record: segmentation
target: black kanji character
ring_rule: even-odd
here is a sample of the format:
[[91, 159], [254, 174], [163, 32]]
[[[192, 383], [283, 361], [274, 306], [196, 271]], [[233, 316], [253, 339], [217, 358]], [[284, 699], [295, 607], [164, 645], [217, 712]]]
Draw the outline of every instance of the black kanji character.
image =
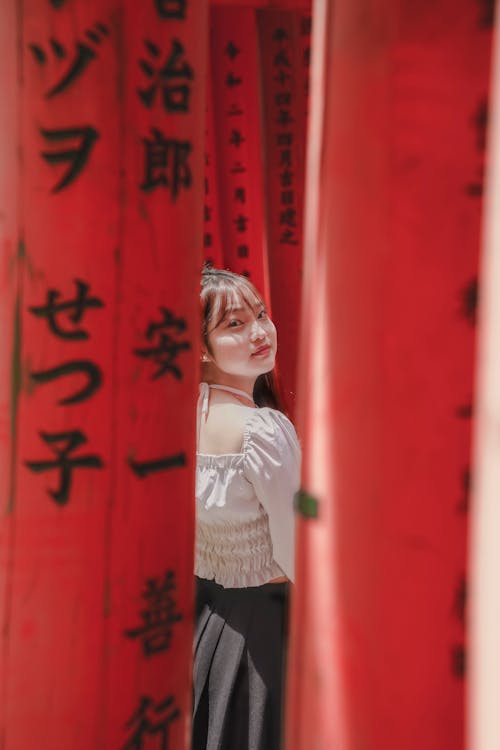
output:
[[288, 167], [280, 173], [280, 182], [282, 188], [293, 187], [293, 180], [294, 174]]
[[473, 416], [473, 403], [465, 403], [458, 406], [455, 411], [455, 416], [460, 419], [471, 419]]
[[464, 515], [468, 513], [469, 507], [469, 502], [471, 486], [471, 470], [469, 466], [466, 466], [461, 472], [460, 479], [462, 494], [456, 508], [459, 513]]
[[80, 142], [78, 147], [55, 152], [42, 152], [42, 157], [50, 164], [70, 163], [70, 166], [68, 170], [52, 190], [53, 193], [57, 193], [71, 184], [79, 175], [87, 163], [92, 148], [99, 137], [98, 131], [90, 126], [81, 126], [83, 127], [65, 128], [57, 130], [51, 130], [41, 129], [42, 136], [50, 143], [79, 138]]
[[284, 225], [290, 227], [296, 227], [296, 223], [297, 211], [292, 208], [288, 208], [285, 210], [280, 212], [280, 217], [279, 221], [280, 225]]
[[169, 696], [163, 701], [155, 706], [152, 698], [148, 696], [142, 696], [139, 708], [125, 726], [127, 730], [134, 730], [122, 750], [145, 750], [147, 737], [159, 736], [160, 742], [157, 750], [169, 750], [169, 739], [170, 725], [181, 716], [181, 711], [175, 707], [175, 702], [173, 696]]
[[[185, 51], [183, 45], [178, 39], [173, 39], [171, 50], [163, 65], [156, 67], [145, 59], [140, 59], [139, 64], [144, 73], [151, 81], [151, 85], [145, 89], [138, 89], [138, 95], [146, 107], [151, 108], [155, 101], [157, 91], [161, 89], [164, 109], [169, 113], [188, 112], [190, 103], [191, 87], [186, 81], [192, 81], [194, 77], [193, 69], [184, 58]], [[146, 39], [144, 43], [150, 57], [157, 63], [161, 53], [157, 45]]]
[[292, 146], [294, 139], [294, 135], [290, 132], [285, 132], [283, 133], [278, 133], [276, 137], [276, 142], [278, 146]]
[[476, 146], [478, 151], [484, 152], [486, 148], [486, 144], [488, 120], [488, 114], [489, 110], [488, 99], [484, 96], [480, 101], [472, 118], [471, 119], [476, 131]]
[[464, 644], [457, 644], [452, 647], [451, 660], [451, 667], [453, 675], [459, 679], [463, 679], [465, 675], [466, 663], [466, 659], [465, 648]]
[[145, 162], [144, 179], [140, 186], [141, 190], [149, 192], [160, 186], [169, 188], [172, 200], [175, 201], [181, 188], [189, 189], [192, 184], [192, 175], [188, 160], [192, 150], [192, 144], [188, 141], [181, 141], [165, 138], [159, 129], [151, 128], [153, 138], [142, 138], [145, 152]]
[[465, 626], [466, 616], [467, 585], [467, 584], [465, 575], [462, 575], [459, 580], [455, 593], [453, 605], [453, 612], [458, 621]]
[[207, 222], [211, 221], [211, 215], [212, 211], [210, 207], [205, 205], [204, 208], [204, 221]]
[[276, 54], [273, 61], [273, 65], [276, 67], [282, 67], [291, 68], [291, 63], [285, 49], [280, 49]]
[[235, 162], [230, 170], [231, 174], [241, 174], [246, 172], [246, 167], [245, 167], [240, 163], [242, 162]]
[[292, 153], [291, 149], [282, 149], [280, 153], [280, 159], [279, 166], [283, 166], [287, 167], [291, 166], [292, 162]]
[[249, 254], [249, 246], [245, 244], [242, 244], [237, 246], [237, 253], [238, 257], [243, 258], [247, 258]]
[[[27, 46], [31, 51], [37, 63], [41, 65], [45, 64], [47, 61], [47, 55], [45, 51], [41, 46], [32, 43]], [[50, 41], [50, 46], [54, 56], [57, 60], [66, 59], [66, 49], [57, 39], [53, 38]]]
[[480, 10], [479, 23], [479, 27], [485, 29], [489, 30], [494, 27], [495, 15], [495, 0], [476, 0], [479, 6]]
[[307, 36], [311, 34], [312, 22], [312, 17], [310, 16], [306, 16], [302, 17], [300, 26], [301, 32], [302, 35]]
[[294, 232], [293, 229], [285, 229], [282, 233], [279, 240], [280, 244], [286, 245], [295, 246], [299, 244]]
[[[75, 49], [73, 58], [64, 74], [45, 94], [45, 99], [50, 99], [61, 93], [66, 89], [77, 79], [84, 73], [91, 61], [97, 58], [96, 48], [101, 42], [104, 37], [109, 35], [109, 28], [104, 24], [98, 23], [85, 31], [88, 41], [78, 41], [75, 45]], [[67, 52], [63, 45], [55, 39], [53, 37], [50, 41], [50, 48], [54, 56], [61, 61], [67, 59]], [[34, 44], [30, 44], [29, 47], [38, 63], [44, 65], [47, 61], [47, 56], [45, 51], [41, 46]]]
[[226, 47], [225, 52], [226, 56], [233, 60], [237, 57], [241, 50], [231, 41], [229, 41]]
[[233, 88], [241, 84], [242, 82], [242, 78], [237, 76], [232, 72], [229, 72], [226, 78], [226, 84], [229, 88]]
[[86, 376], [87, 380], [86, 386], [73, 395], [59, 400], [57, 404], [64, 405], [70, 405], [80, 403], [91, 397], [100, 387], [102, 383], [102, 371], [99, 366], [89, 360], [74, 360], [44, 371], [32, 372], [31, 375], [32, 380], [39, 384], [44, 384], [65, 376], [82, 373]]
[[244, 215], [240, 214], [239, 214], [235, 220], [234, 221], [235, 226], [236, 224], [236, 229], [238, 233], [245, 233], [247, 229], [249, 219], [250, 218]]
[[291, 106], [292, 96], [290, 92], [279, 92], [275, 95], [274, 99], [276, 106], [281, 107], [287, 107]]
[[292, 190], [287, 190], [285, 191], [281, 191], [281, 205], [285, 205], [289, 206], [294, 204], [295, 196], [294, 191]]
[[228, 116], [238, 116], [244, 114], [244, 112], [242, 108], [237, 104], [233, 103], [230, 108], [227, 112]]
[[275, 29], [275, 30], [272, 37], [273, 41], [281, 42], [285, 41], [289, 39], [287, 31], [282, 27], [279, 27]]
[[483, 195], [484, 181], [484, 169], [482, 166], [477, 169], [478, 173], [478, 177], [476, 181], [472, 181], [468, 183], [465, 187], [465, 191], [467, 195], [473, 198], [479, 198]]
[[212, 234], [210, 233], [205, 233], [204, 236], [204, 246], [205, 248], [212, 247], [213, 241]]
[[179, 20], [185, 20], [187, 0], [154, 0], [156, 9], [160, 17], [164, 19]]
[[[89, 455], [72, 457], [69, 455], [88, 440], [80, 430], [67, 431], [69, 432], [55, 433], [39, 432], [41, 438], [54, 452], [57, 456], [56, 460], [34, 461], [26, 461], [25, 464], [32, 472], [37, 473], [58, 469], [60, 473], [60, 482], [57, 490], [47, 490], [58, 505], [66, 505], [69, 499], [72, 481], [72, 470], [77, 469], [103, 469], [103, 463], [98, 455]], [[63, 444], [61, 448], [57, 446]]]
[[49, 0], [51, 5], [56, 9], [60, 9], [64, 4], [67, 1], [65, 0]]
[[310, 66], [311, 58], [311, 47], [309, 46], [304, 49], [303, 54], [303, 66], [307, 68]]
[[124, 631], [125, 636], [132, 639], [141, 638], [143, 651], [146, 657], [168, 650], [171, 644], [173, 626], [183, 619], [183, 615], [176, 610], [175, 594], [176, 590], [175, 571], [168, 570], [163, 579], [147, 579], [145, 591], [141, 594], [146, 606], [140, 612], [142, 623], [139, 627]]
[[176, 318], [170, 310], [160, 307], [163, 319], [158, 323], [150, 323], [145, 334], [147, 340], [155, 343], [154, 347], [135, 349], [133, 353], [140, 357], [153, 360], [159, 367], [152, 377], [153, 381], [170, 371], [178, 379], [182, 379], [182, 370], [174, 363], [180, 352], [191, 348], [189, 341], [176, 341], [168, 331], [173, 330], [179, 335], [186, 330], [186, 323], [184, 318]]
[[287, 126], [293, 124], [294, 120], [291, 116], [290, 110], [286, 109], [279, 109], [279, 111], [276, 119], [276, 123], [281, 126]]
[[278, 73], [274, 76], [274, 81], [278, 83], [282, 86], [286, 86], [287, 82], [291, 80], [291, 76], [287, 73], [281, 68], [280, 68]]
[[181, 452], [177, 454], [166, 456], [151, 460], [139, 462], [133, 459], [129, 459], [128, 463], [133, 472], [141, 479], [147, 478], [151, 474], [163, 471], [182, 467], [186, 465], [186, 454]]
[[245, 204], [246, 202], [246, 191], [244, 187], [239, 186], [234, 189], [234, 199], [238, 202]]
[[[74, 282], [77, 289], [77, 295], [75, 299], [68, 301], [58, 301], [61, 296], [59, 291], [52, 289], [48, 289], [46, 305], [39, 307], [34, 306], [29, 308], [30, 312], [36, 316], [46, 318], [51, 332], [64, 340], [85, 340], [89, 338], [88, 332], [76, 327], [81, 321], [86, 309], [104, 308], [104, 303], [96, 297], [87, 296], [90, 286], [84, 282], [75, 278]], [[67, 318], [74, 328], [69, 331], [60, 327], [57, 316], [66, 312]]]
[[238, 149], [246, 140], [243, 136], [240, 130], [236, 129], [231, 130], [231, 135], [229, 141], [230, 144], [236, 146]]
[[477, 313], [479, 298], [479, 287], [477, 278], [473, 278], [468, 283], [460, 292], [461, 308], [461, 314], [471, 325], [475, 325], [477, 321]]

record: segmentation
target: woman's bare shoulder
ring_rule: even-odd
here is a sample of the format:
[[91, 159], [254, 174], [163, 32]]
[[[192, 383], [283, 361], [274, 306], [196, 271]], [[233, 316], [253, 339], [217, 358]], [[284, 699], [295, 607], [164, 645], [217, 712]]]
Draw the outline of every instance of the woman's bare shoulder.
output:
[[199, 452], [218, 455], [223, 454], [236, 454], [243, 452], [243, 441], [245, 424], [255, 410], [253, 407], [237, 403], [233, 400], [222, 399], [218, 398], [211, 403], [207, 418], [200, 426]]

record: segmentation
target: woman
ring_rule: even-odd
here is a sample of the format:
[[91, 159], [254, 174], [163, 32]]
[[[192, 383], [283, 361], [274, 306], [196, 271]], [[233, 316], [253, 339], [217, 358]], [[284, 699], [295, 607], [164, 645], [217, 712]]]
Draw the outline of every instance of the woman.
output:
[[293, 496], [300, 484], [300, 450], [294, 427], [282, 411], [273, 371], [277, 346], [276, 330], [258, 293], [246, 278], [227, 271], [205, 269], [202, 276], [202, 380], [198, 408], [198, 442], [196, 496], [197, 519], [196, 548], [197, 615], [195, 641], [194, 685], [193, 750], [279, 750], [282, 732], [282, 709], [288, 585], [294, 574], [294, 529]]

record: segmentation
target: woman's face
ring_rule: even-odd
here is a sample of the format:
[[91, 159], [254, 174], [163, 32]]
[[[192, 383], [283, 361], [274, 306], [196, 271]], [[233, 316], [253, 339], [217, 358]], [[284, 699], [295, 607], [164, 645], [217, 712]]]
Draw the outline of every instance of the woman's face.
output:
[[273, 369], [277, 350], [277, 337], [275, 327], [262, 304], [252, 308], [241, 299], [227, 310], [225, 316], [217, 327], [209, 330], [208, 339], [211, 351], [206, 352], [208, 356], [218, 369], [225, 373], [236, 376], [255, 378]]

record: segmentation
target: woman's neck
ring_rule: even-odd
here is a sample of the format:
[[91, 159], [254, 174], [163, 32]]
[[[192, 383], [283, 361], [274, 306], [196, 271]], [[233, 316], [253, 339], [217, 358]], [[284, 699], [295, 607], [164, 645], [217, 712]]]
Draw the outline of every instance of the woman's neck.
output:
[[243, 391], [252, 397], [256, 378], [250, 377], [235, 376], [225, 373], [219, 373], [207, 372], [203, 380], [210, 385], [215, 385], [226, 386]]

